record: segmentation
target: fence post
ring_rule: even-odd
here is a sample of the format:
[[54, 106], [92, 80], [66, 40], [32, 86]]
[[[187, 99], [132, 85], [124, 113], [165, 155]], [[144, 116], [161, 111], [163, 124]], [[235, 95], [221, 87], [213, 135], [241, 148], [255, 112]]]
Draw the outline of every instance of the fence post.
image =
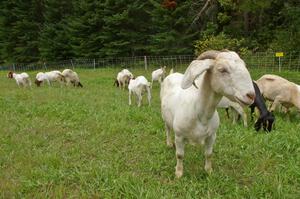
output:
[[15, 64], [13, 62], [13, 71], [16, 71]]
[[45, 61], [44, 64], [44, 69], [47, 70], [47, 67]]
[[72, 59], [70, 60], [71, 62], [71, 64], [74, 71], [74, 65]]
[[144, 63], [145, 69], [146, 71], [148, 67], [147, 66], [147, 58], [148, 57], [144, 56]]
[[95, 59], [93, 59], [94, 71], [96, 68], [96, 66]]

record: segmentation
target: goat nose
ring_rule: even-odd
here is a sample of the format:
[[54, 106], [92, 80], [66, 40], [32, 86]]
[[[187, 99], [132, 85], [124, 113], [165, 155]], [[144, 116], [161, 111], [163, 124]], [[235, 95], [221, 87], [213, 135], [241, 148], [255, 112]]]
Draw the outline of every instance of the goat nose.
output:
[[254, 92], [250, 92], [246, 94], [247, 97], [253, 101], [255, 100], [255, 93]]

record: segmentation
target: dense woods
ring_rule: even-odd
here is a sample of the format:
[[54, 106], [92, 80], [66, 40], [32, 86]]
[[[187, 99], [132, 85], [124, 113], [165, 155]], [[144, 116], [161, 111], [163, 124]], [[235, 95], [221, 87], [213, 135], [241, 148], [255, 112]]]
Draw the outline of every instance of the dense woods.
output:
[[300, 5], [299, 0], [201, 0], [197, 1], [189, 0], [110, 0], [31, 0], [24, 1], [13, 0], [2, 0], [0, 6], [0, 63], [49, 61], [83, 57], [93, 58], [124, 56], [189, 54], [198, 53], [204, 50], [214, 48], [214, 49], [229, 48], [243, 53], [259, 51], [300, 51]]

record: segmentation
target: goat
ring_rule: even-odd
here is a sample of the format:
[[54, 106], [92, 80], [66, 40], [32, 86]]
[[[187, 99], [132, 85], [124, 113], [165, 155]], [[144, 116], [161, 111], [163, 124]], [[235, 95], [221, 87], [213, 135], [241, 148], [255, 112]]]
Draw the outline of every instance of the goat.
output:
[[273, 112], [279, 104], [283, 105], [287, 109], [293, 106], [294, 106], [300, 110], [300, 86], [281, 77], [276, 75], [271, 75], [267, 74], [269, 75], [264, 75], [259, 79], [256, 82], [259, 89], [261, 93], [265, 99], [273, 102], [270, 108], [270, 111]]
[[208, 51], [203, 53], [189, 65], [184, 74], [174, 73], [167, 76], [161, 85], [160, 97], [161, 99], [161, 109], [162, 117], [166, 127], [167, 145], [172, 147], [172, 142], [169, 131], [173, 130], [175, 134], [176, 157], [177, 161], [175, 174], [179, 179], [183, 174], [184, 141], [188, 140], [195, 143], [205, 143], [205, 169], [208, 173], [212, 173], [212, 165], [211, 160], [214, 142], [216, 138], [216, 134], [219, 124], [219, 117], [216, 108], [223, 95], [234, 101], [236, 101], [242, 105], [249, 105], [254, 102], [255, 94], [251, 78], [243, 60], [239, 57], [237, 53], [230, 51], [225, 52], [215, 51]]
[[152, 72], [152, 76], [151, 87], [152, 89], [153, 82], [156, 81], [158, 81], [161, 85], [161, 83], [163, 80], [165, 76], [166, 72], [166, 66], [165, 66], [163, 67], [162, 67]]
[[75, 88], [75, 86], [79, 87], [83, 87], [83, 86], [80, 81], [78, 74], [70, 69], [65, 69], [62, 73], [62, 74], [64, 77], [65, 81], [67, 85], [72, 84]]
[[233, 123], [237, 123], [235, 122], [237, 121], [239, 116], [241, 116], [243, 120], [244, 126], [246, 127], [248, 126], [247, 119], [247, 115], [242, 106], [237, 102], [232, 101], [227, 98], [228, 97], [223, 96], [218, 105], [216, 106], [219, 108], [224, 108], [226, 109], [227, 117], [229, 118], [228, 110], [229, 108], [233, 109], [236, 113], [233, 119]]
[[56, 70], [55, 71], [45, 72], [46, 73], [41, 72], [37, 73], [35, 83], [38, 87], [44, 82], [47, 82], [49, 86], [51, 86], [51, 82], [60, 82], [61, 86], [65, 81], [65, 78], [61, 72]]
[[129, 105], [131, 105], [131, 96], [133, 92], [137, 97], [138, 107], [142, 106], [141, 105], [142, 99], [142, 95], [144, 91], [147, 91], [147, 95], [149, 106], [150, 106], [151, 97], [150, 84], [144, 76], [139, 76], [135, 79], [130, 79], [128, 87], [129, 93]]
[[31, 89], [31, 82], [28, 74], [24, 72], [20, 74], [13, 73], [11, 70], [7, 75], [7, 77], [11, 79], [13, 78], [15, 79], [18, 86], [19, 87], [23, 86], [24, 87], [30, 87]]
[[120, 87], [120, 90], [122, 87], [124, 91], [126, 84], [127, 83], [129, 83], [129, 80], [135, 77], [133, 75], [128, 69], [123, 69], [122, 71], [117, 74], [118, 87]]

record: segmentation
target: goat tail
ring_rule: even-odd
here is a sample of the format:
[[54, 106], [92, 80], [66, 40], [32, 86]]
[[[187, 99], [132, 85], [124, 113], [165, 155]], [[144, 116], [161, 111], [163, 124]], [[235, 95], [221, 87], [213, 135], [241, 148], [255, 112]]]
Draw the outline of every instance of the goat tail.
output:
[[174, 73], [174, 69], [172, 67], [169, 73], [169, 75]]

